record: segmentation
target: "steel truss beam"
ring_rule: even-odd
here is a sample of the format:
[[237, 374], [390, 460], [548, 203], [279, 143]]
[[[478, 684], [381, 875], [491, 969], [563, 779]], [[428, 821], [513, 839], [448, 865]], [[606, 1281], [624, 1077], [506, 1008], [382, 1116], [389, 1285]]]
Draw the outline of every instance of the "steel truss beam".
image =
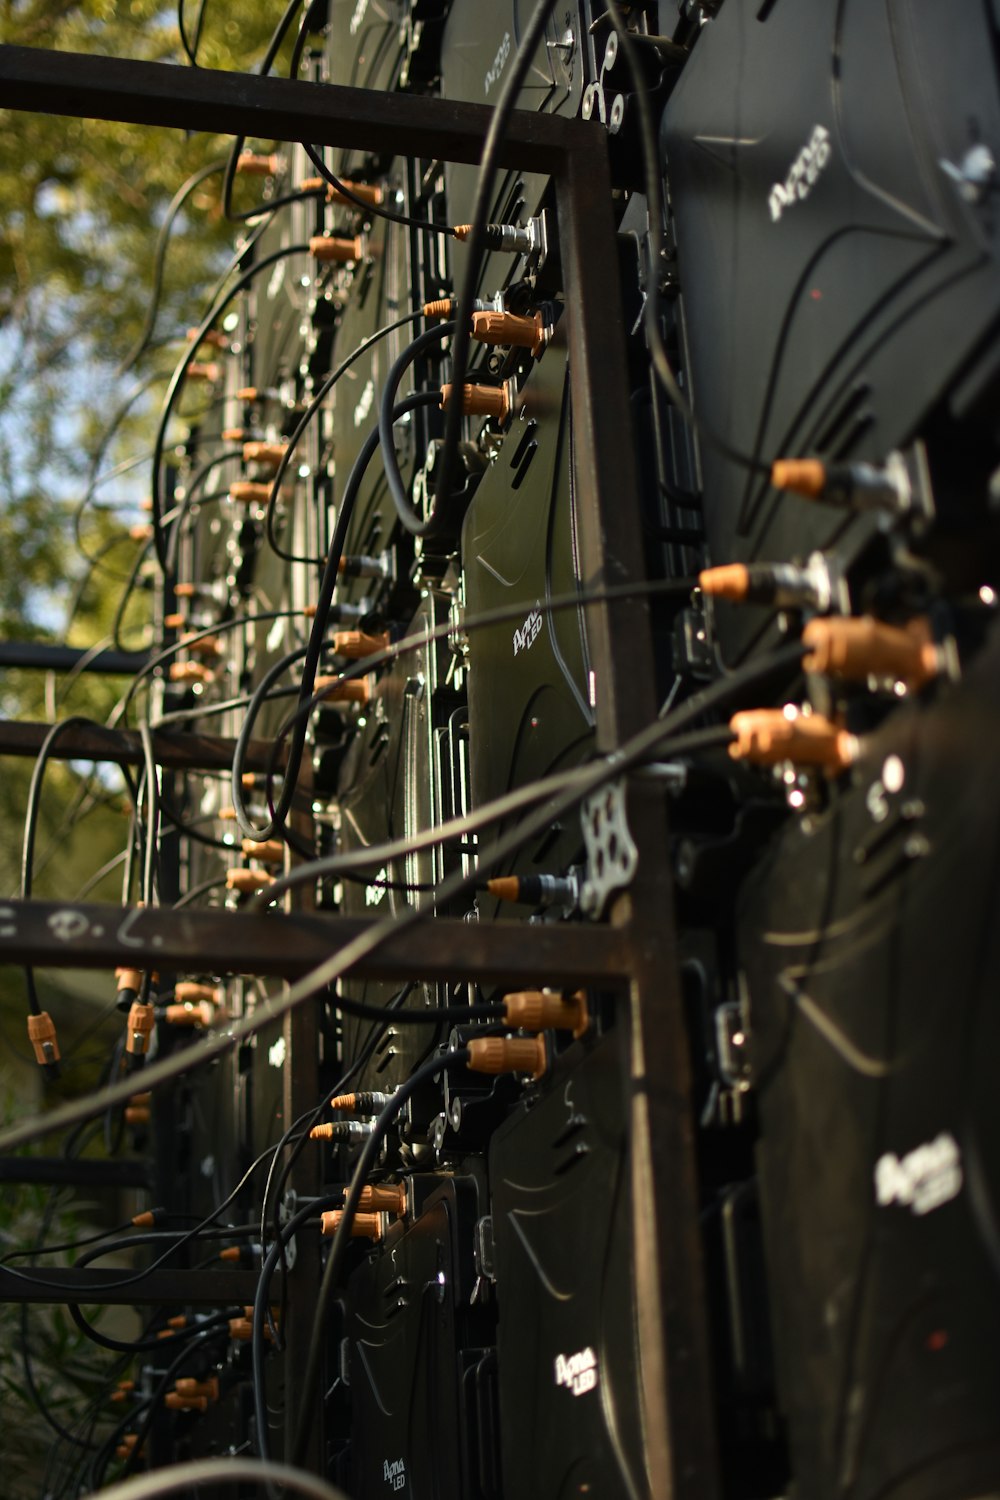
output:
[[23, 1278], [0, 1266], [0, 1302], [52, 1303], [75, 1302], [88, 1304], [101, 1303], [131, 1306], [174, 1306], [242, 1307], [253, 1302], [259, 1277], [257, 1270], [224, 1267], [193, 1270], [157, 1269], [135, 1281], [136, 1272], [109, 1268], [54, 1268], [27, 1266]]
[[[163, 728], [152, 732], [155, 762], [163, 768], [184, 772], [231, 770], [235, 748], [235, 740], [194, 732]], [[121, 729], [110, 731], [102, 727], [81, 725], [72, 727], [62, 732], [50, 754], [52, 759], [109, 762], [121, 765], [142, 765], [144, 756], [138, 732]], [[52, 725], [38, 722], [0, 720], [0, 755], [36, 757]], [[245, 764], [247, 771], [267, 771], [273, 748], [267, 741], [250, 741]], [[276, 764], [280, 768], [284, 763], [284, 755], [279, 753]]]
[[[120, 908], [104, 904], [11, 901], [0, 906], [0, 962], [52, 968], [112, 969], [116, 967], [161, 968], [168, 972], [260, 975], [292, 979], [306, 973], [375, 924], [377, 919], [333, 915], [237, 913], [218, 909]], [[629, 974], [629, 947], [625, 935], [610, 927], [540, 924], [514, 930], [508, 923], [468, 923], [453, 919], [436, 919], [408, 928], [351, 969], [356, 977], [399, 981], [411, 978], [531, 985], [547, 982], [616, 984]]]

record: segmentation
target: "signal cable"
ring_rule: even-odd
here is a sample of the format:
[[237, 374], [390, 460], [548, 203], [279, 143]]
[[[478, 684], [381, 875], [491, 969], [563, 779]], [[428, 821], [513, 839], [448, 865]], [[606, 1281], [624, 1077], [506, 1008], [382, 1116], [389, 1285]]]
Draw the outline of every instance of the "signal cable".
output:
[[608, 0], [607, 12], [632, 79], [639, 118], [641, 146], [646, 187], [649, 259], [647, 274], [648, 283], [643, 312], [647, 343], [656, 375], [672, 403], [701, 438], [731, 462], [754, 473], [770, 475], [771, 465], [735, 447], [697, 414], [678, 381], [667, 353], [659, 322], [658, 289], [663, 243], [663, 197], [655, 129], [646, 80], [633, 38], [619, 10], [618, 0]]
[[[365, 1141], [356, 1163], [321, 1281], [306, 1364], [298, 1395], [299, 1411], [291, 1451], [293, 1463], [301, 1465], [306, 1452], [319, 1383], [320, 1368], [329, 1314], [350, 1239], [350, 1227], [365, 1183], [376, 1161], [389, 1127], [403, 1107], [423, 1084], [447, 1068], [464, 1066], [470, 1055], [467, 1048], [459, 1048], [428, 1060], [416, 1069], [392, 1096], [376, 1119], [372, 1132]], [[254, 1305], [254, 1321], [264, 1316], [260, 1283]]]
[[348, 1500], [343, 1492], [317, 1477], [281, 1464], [249, 1459], [238, 1455], [218, 1458], [202, 1458], [136, 1477], [101, 1491], [104, 1500], [165, 1500], [165, 1497], [202, 1490], [214, 1494], [229, 1485], [255, 1485], [273, 1495], [275, 1486], [302, 1496], [307, 1500]]
[[[309, 1142], [310, 1132], [331, 1100], [340, 1094], [369, 1061], [390, 1020], [415, 987], [415, 982], [410, 981], [393, 996], [382, 1010], [365, 1043], [348, 1069], [314, 1109], [306, 1112], [287, 1130], [275, 1149], [265, 1183], [261, 1205], [260, 1238], [263, 1257], [267, 1260], [267, 1213], [273, 1185], [274, 1218], [273, 1222], [274, 1240], [284, 1245], [280, 1215], [285, 1186], [303, 1150]], [[262, 1330], [253, 1322], [251, 1340], [255, 1384], [263, 1380], [262, 1357]], [[274, 1182], [276, 1166], [299, 1126], [303, 1126], [290, 1154], [283, 1164]], [[279, 1259], [282, 1273], [282, 1306], [284, 1310], [287, 1289], [285, 1279], [286, 1260], [283, 1252]], [[265, 1286], [264, 1303], [269, 1311], [269, 1300]]]
[[[428, 328], [408, 345], [397, 358], [388, 373], [383, 387], [379, 410], [378, 428], [385, 472], [391, 497], [401, 523], [412, 536], [421, 537], [437, 534], [449, 521], [436, 502], [429, 516], [422, 518], [411, 506], [401, 475], [392, 440], [392, 430], [397, 390], [405, 372], [416, 359], [456, 332], [456, 323], [447, 321]], [[440, 405], [440, 394], [433, 393], [433, 403]], [[453, 394], [453, 401], [461, 405], [457, 392]]]
[[[79, 715], [54, 724], [45, 736], [34, 765], [30, 782], [25, 817], [22, 848], [20, 900], [25, 901], [30, 899], [32, 892], [35, 844], [43, 781], [46, 768], [56, 743], [69, 728], [84, 725], [106, 734], [109, 730]], [[25, 966], [25, 976], [29, 1011], [32, 1016], [41, 1016], [42, 1010], [35, 984], [33, 967]], [[120, 767], [132, 803], [135, 816], [138, 821], [138, 790], [127, 768]], [[58, 1064], [45, 1064], [46, 1076], [53, 1078], [58, 1070]]]
[[451, 504], [451, 479], [459, 449], [463, 416], [460, 396], [468, 363], [473, 309], [480, 265], [486, 247], [488, 215], [497, 173], [496, 157], [512, 112], [556, 0], [538, 0], [525, 29], [522, 42], [504, 82], [486, 134], [479, 168], [468, 236], [466, 269], [455, 317], [456, 329], [452, 352], [452, 381], [456, 388], [454, 400], [449, 403], [431, 514], [445, 521]]
[[[483, 850], [479, 868], [468, 874], [459, 869], [438, 886], [438, 903], [449, 901], [477, 883], [484, 871], [516, 851], [525, 842], [601, 787], [642, 763], [652, 752], [661, 753], [703, 715], [716, 712], [751, 688], [797, 668], [807, 647], [799, 641], [746, 664], [694, 694], [684, 704], [646, 726], [613, 753], [575, 773], [569, 783], [559, 775], [518, 792], [533, 791], [545, 804]], [[223, 1036], [210, 1036], [197, 1048], [147, 1064], [143, 1087], [151, 1090], [212, 1059], [296, 1008], [415, 923], [429, 920], [426, 908], [413, 908], [376, 922], [251, 1015], [233, 1021]], [[43, 1115], [0, 1128], [0, 1153], [9, 1152], [52, 1131], [64, 1130], [128, 1100], [136, 1085], [127, 1078], [94, 1097], [72, 1100]], [[494, 809], [507, 799], [498, 799]], [[553, 793], [553, 785], [564, 787]], [[479, 815], [490, 812], [490, 804]]]
[[151, 492], [151, 522], [153, 527], [157, 558], [163, 572], [167, 577], [167, 552], [161, 504], [161, 467], [166, 434], [174, 402], [196, 353], [198, 345], [232, 301], [258, 274], [278, 261], [291, 255], [308, 253], [308, 245], [296, 243], [281, 247], [256, 261], [245, 271], [227, 291], [216, 299], [200, 325], [196, 335], [172, 375], [165, 395], [153, 453]]
[[317, 411], [341, 377], [354, 363], [376, 343], [388, 335], [408, 325], [423, 315], [423, 309], [418, 309], [381, 328], [361, 342], [336, 368], [323, 382], [310, 401], [289, 438], [274, 478], [267, 504], [266, 521], [266, 536], [271, 549], [283, 560], [308, 564], [323, 563], [326, 559], [302, 556], [286, 552], [278, 545], [274, 532], [276, 505], [284, 476], [303, 434]]
[[[116, 374], [120, 377], [129, 372], [148, 347], [153, 335], [163, 288], [166, 253], [177, 216], [192, 192], [210, 177], [224, 170], [227, 159], [220, 158], [210, 162], [189, 176], [178, 189], [168, 207], [158, 234], [154, 255], [153, 285], [149, 301], [145, 324], [136, 344], [119, 366]], [[178, 0], [178, 16], [182, 42], [185, 42], [183, 26], [183, 0]], [[199, 16], [205, 12], [203, 2]]]
[[402, 226], [416, 228], [429, 233], [456, 237], [456, 228], [386, 208], [366, 201], [355, 194], [348, 185], [336, 176], [326, 164], [320, 150], [302, 141], [303, 148], [324, 179], [343, 197], [360, 209], [366, 216], [374, 216]]
[[[324, 634], [355, 503], [367, 468], [379, 444], [380, 430], [375, 427], [363, 445], [352, 468], [339, 508], [337, 520], [317, 598], [316, 611], [305, 656], [299, 697], [306, 702], [312, 695]], [[232, 784], [232, 798], [238, 824], [245, 836], [261, 842], [280, 833], [291, 806], [305, 742], [306, 721], [302, 718], [292, 735], [280, 798], [263, 831], [256, 829], [250, 818], [243, 795], [242, 768], [253, 732], [256, 714], [252, 703], [244, 719], [234, 754]], [[399, 420], [418, 407], [436, 402], [437, 396], [422, 393], [408, 397], [395, 408], [394, 420]], [[270, 685], [268, 673], [261, 682]]]
[[[264, 213], [269, 213], [278, 207], [316, 195], [319, 190], [304, 193], [299, 192], [266, 203], [260, 207], [245, 213], [235, 213], [232, 208], [232, 194], [239, 158], [247, 137], [241, 135], [234, 138], [224, 173], [222, 193], [222, 205], [225, 218], [231, 222], [246, 222]], [[259, 67], [259, 76], [264, 76], [269, 72], [293, 19], [303, 0], [290, 0], [277, 25]]]
[[172, 526], [167, 551], [167, 561], [166, 572], [168, 577], [172, 578], [176, 575], [177, 557], [185, 520], [197, 496], [198, 490], [213, 469], [225, 463], [233, 461], [242, 461], [242, 448], [227, 448], [205, 462], [184, 486], [184, 495], [177, 507], [177, 514]]
[[[424, 628], [417, 636], [406, 636], [375, 653], [356, 661], [338, 674], [338, 684], [365, 676], [413, 651], [422, 650], [435, 641], [504, 623], [523, 620], [526, 611], [533, 608], [549, 614], [622, 598], [635, 599], [643, 597], [691, 593], [698, 581], [694, 577], [686, 579], [651, 580], [644, 583], [617, 585], [591, 590], [576, 590], [535, 602], [523, 601], [466, 616], [457, 624], [451, 621]], [[306, 719], [323, 702], [328, 690], [324, 690], [296, 707], [275, 736], [267, 775], [270, 786], [285, 739], [298, 720]]]

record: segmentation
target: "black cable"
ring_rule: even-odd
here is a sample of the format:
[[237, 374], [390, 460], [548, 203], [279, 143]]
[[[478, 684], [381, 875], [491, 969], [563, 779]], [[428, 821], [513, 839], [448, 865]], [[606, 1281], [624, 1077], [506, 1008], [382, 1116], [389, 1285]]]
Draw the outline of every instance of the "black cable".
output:
[[200, 0], [199, 8], [196, 19], [195, 32], [192, 44], [192, 50], [196, 56], [203, 31], [207, 5], [207, 0]]
[[[192, 1354], [218, 1337], [222, 1331], [221, 1326], [209, 1327], [202, 1325], [197, 1334], [175, 1356], [169, 1364], [149, 1397], [145, 1399], [139, 1409], [133, 1408], [108, 1438], [100, 1455], [94, 1461], [92, 1469], [95, 1486], [101, 1487], [107, 1463], [113, 1454], [124, 1431], [134, 1426], [136, 1439], [118, 1477], [124, 1478], [133, 1472], [158, 1406], [178, 1370], [191, 1359]], [[142, 1424], [135, 1427], [136, 1418], [141, 1412]]]
[[[533, 792], [545, 804], [482, 851], [478, 869], [469, 873], [457, 869], [436, 888], [439, 905], [475, 886], [483, 872], [515, 852], [524, 843], [603, 786], [670, 746], [684, 743], [679, 732], [752, 689], [797, 669], [808, 647], [798, 642], [749, 662], [691, 696], [684, 704], [652, 722], [612, 753], [593, 764], [534, 784]], [[427, 907], [408, 907], [403, 913], [377, 921], [281, 994], [228, 1026], [225, 1035], [206, 1037], [200, 1046], [147, 1065], [143, 1087], [153, 1089], [193, 1067], [208, 1062], [237, 1043], [289, 1013], [416, 922], [430, 920]], [[136, 1085], [127, 1078], [97, 1097], [72, 1100], [42, 1116], [14, 1123], [0, 1130], [0, 1154], [9, 1152], [52, 1131], [66, 1130], [106, 1108], [127, 1102]]]
[[[29, 1305], [26, 1301], [21, 1304], [19, 1323], [19, 1349], [25, 1386], [34, 1406], [48, 1426], [63, 1440], [77, 1445], [82, 1442], [60, 1422], [44, 1398], [35, 1379], [30, 1348], [28, 1321]], [[60, 1196], [54, 1191], [47, 1200], [35, 1246], [21, 1252], [9, 1252], [29, 1256], [29, 1263], [34, 1264], [38, 1254], [51, 1252], [51, 1248], [43, 1245], [49, 1231]], [[71, 1155], [71, 1145], [68, 1141], [63, 1156]]]
[[157, 559], [163, 572], [167, 577], [167, 549], [164, 535], [161, 502], [161, 470], [167, 429], [172, 413], [174, 401], [182, 385], [200, 342], [232, 301], [259, 273], [278, 261], [290, 255], [308, 253], [308, 244], [291, 244], [280, 248], [254, 262], [225, 293], [215, 299], [187, 350], [172, 375], [165, 395], [153, 453], [151, 489], [151, 515]]
[[324, 559], [297, 555], [284, 551], [279, 545], [274, 534], [274, 522], [281, 483], [300, 440], [316, 412], [344, 373], [379, 340], [411, 323], [423, 315], [421, 308], [385, 326], [367, 338], [325, 379], [303, 413], [290, 437], [274, 478], [266, 509], [266, 536], [271, 549], [282, 559], [289, 562], [322, 563]]
[[435, 234], [442, 234], [455, 237], [456, 231], [454, 227], [415, 217], [368, 202], [358, 196], [327, 167], [320, 150], [302, 141], [303, 148], [323, 177], [337, 192], [367, 215], [379, 217], [389, 222], [418, 229]]
[[297, 79], [308, 36], [322, 30], [329, 0], [311, 0], [304, 14], [289, 61], [288, 76], [291, 80]]
[[138, 548], [131, 569], [117, 604], [111, 630], [111, 643], [115, 649], [123, 652], [128, 649], [122, 639], [125, 615], [143, 566], [148, 556], [153, 538], [148, 538]]
[[[143, 873], [143, 904], [148, 907], [154, 905], [154, 877], [157, 866], [159, 826], [159, 783], [151, 730], [148, 722], [143, 722], [139, 730], [145, 768], [145, 798], [148, 822]], [[144, 978], [148, 988], [149, 971]]]
[[[476, 1005], [453, 1005], [434, 1008], [430, 1007], [422, 1011], [398, 1009], [393, 1011], [393, 1021], [414, 1025], [440, 1025], [444, 1023], [503, 1019], [506, 1013], [504, 1005], [500, 1002]], [[331, 997], [329, 1002], [332, 1009], [363, 1019], [377, 1019], [384, 1014], [384, 1007], [376, 1006], [341, 995]]]
[[[136, 1439], [119, 1475], [122, 1480], [134, 1472], [144, 1442], [154, 1419], [158, 1407], [178, 1370], [191, 1359], [193, 1353], [217, 1339], [224, 1330], [220, 1327], [203, 1330], [177, 1353], [164, 1372], [151, 1394], [141, 1426], [136, 1428]], [[225, 1331], [228, 1337], [228, 1327]]]
[[177, 556], [185, 521], [200, 487], [212, 470], [222, 464], [236, 460], [242, 461], [242, 448], [227, 448], [204, 463], [196, 472], [184, 487], [184, 495], [177, 508], [177, 514], [172, 526], [167, 551], [166, 576], [173, 578], [176, 574]]
[[[367, 1064], [387, 1026], [417, 985], [412, 980], [401, 988], [380, 1011], [365, 1042], [354, 1061], [313, 1110], [301, 1116], [289, 1129], [276, 1148], [265, 1184], [261, 1208], [261, 1251], [266, 1251], [267, 1208], [272, 1185], [271, 1180], [275, 1167], [293, 1132], [301, 1124], [303, 1128], [291, 1154], [283, 1165], [274, 1188], [274, 1225], [275, 1245], [281, 1247], [277, 1260], [273, 1262], [265, 1252], [259, 1285], [262, 1306], [270, 1313], [269, 1288], [275, 1265], [280, 1263], [282, 1274], [282, 1309], [287, 1291], [285, 1249], [289, 1238], [279, 1218], [285, 1185], [303, 1150], [310, 1142], [310, 1130], [318, 1121], [331, 1100], [342, 1092]], [[257, 1412], [258, 1430], [264, 1433], [262, 1453], [266, 1453], [267, 1432], [266, 1405], [258, 1394], [264, 1391], [264, 1343], [262, 1322], [256, 1317], [257, 1300], [252, 1321], [251, 1350], [255, 1408]]]
[[[656, 580], [633, 584], [616, 585], [594, 590], [576, 590], [541, 601], [527, 601], [501, 606], [466, 617], [458, 626], [449, 621], [437, 626], [428, 626], [414, 637], [404, 637], [381, 650], [356, 661], [338, 674], [337, 682], [345, 682], [368, 674], [412, 651], [422, 649], [434, 641], [499, 624], [523, 620], [526, 611], [532, 607], [550, 614], [591, 604], [622, 598], [637, 599], [642, 597], [690, 593], [697, 583], [696, 578]], [[299, 720], [305, 720], [324, 701], [325, 691], [299, 703], [275, 736], [271, 753], [271, 765], [275, 766], [285, 738]]]
[[[272, 1178], [281, 1155], [299, 1126], [303, 1127], [290, 1155], [283, 1164], [274, 1184], [274, 1233], [276, 1242], [281, 1240], [282, 1229], [280, 1215], [285, 1185], [303, 1150], [309, 1143], [311, 1129], [319, 1120], [330, 1101], [344, 1090], [369, 1061], [390, 1020], [415, 987], [415, 982], [410, 981], [399, 990], [382, 1009], [357, 1057], [314, 1109], [303, 1114], [286, 1132], [276, 1147], [265, 1183], [261, 1206], [261, 1246], [266, 1260], [267, 1240], [267, 1211], [272, 1189]], [[255, 1324], [252, 1334], [252, 1352], [255, 1380], [262, 1377], [262, 1365], [258, 1368], [258, 1359], [262, 1360], [262, 1334]], [[286, 1299], [285, 1262], [283, 1253], [280, 1259], [282, 1274], [282, 1307]], [[265, 1305], [269, 1307], [269, 1300], [265, 1292]]]
[[[158, 234], [154, 255], [153, 283], [144, 327], [136, 344], [119, 366], [116, 373], [120, 378], [133, 367], [152, 340], [162, 292], [166, 253], [177, 215], [192, 192], [203, 182], [225, 168], [225, 157], [209, 163], [188, 177], [175, 194], [168, 208]], [[178, 15], [182, 43], [187, 51], [183, 25], [183, 0], [178, 0]]]
[[[379, 432], [377, 428], [369, 434], [354, 463], [339, 508], [337, 520], [317, 598], [316, 611], [305, 655], [299, 693], [300, 701], [306, 702], [312, 697], [328, 616], [339, 574], [339, 567], [359, 490], [368, 466], [379, 444]], [[250, 819], [244, 798], [242, 771], [256, 719], [256, 705], [252, 701], [243, 722], [234, 755], [232, 782], [232, 798], [238, 824], [244, 836], [263, 841], [280, 833], [291, 806], [305, 743], [307, 720], [300, 720], [292, 736], [278, 805], [263, 830], [257, 830]], [[411, 411], [437, 400], [433, 395], [422, 394], [408, 397], [395, 408], [397, 420]], [[263, 677], [259, 692], [267, 691], [274, 680], [273, 669]]]
[[663, 219], [663, 197], [655, 129], [646, 81], [632, 36], [619, 11], [617, 0], [608, 0], [607, 12], [632, 79], [639, 116], [641, 146], [646, 187], [649, 257], [644, 315], [645, 331], [654, 371], [670, 400], [700, 437], [730, 461], [754, 473], [770, 475], [771, 465], [736, 448], [698, 415], [680, 386], [666, 350], [659, 322], [658, 294], [662, 253]]
[[[225, 218], [231, 222], [245, 222], [263, 213], [270, 213], [273, 209], [309, 196], [316, 196], [318, 192], [303, 194], [299, 192], [282, 199], [274, 200], [246, 213], [237, 214], [232, 211], [232, 194], [239, 158], [246, 140], [244, 135], [234, 137], [229, 157], [226, 164], [222, 192], [222, 205]], [[303, 0], [290, 0], [279, 20], [260, 65], [259, 72], [262, 77], [268, 73], [275, 59], [290, 25]]]
[[78, 580], [69, 606], [65, 615], [62, 634], [65, 640], [69, 638], [70, 630], [92, 579], [106, 554], [122, 544], [125, 538], [117, 533], [105, 539], [95, 555], [86, 559], [88, 565]]
[[[157, 719], [154, 728], [183, 723], [191, 720], [209, 717], [247, 707], [251, 701], [252, 695], [245, 694], [234, 698], [200, 704], [192, 708], [173, 710], [163, 714]], [[268, 700], [297, 695], [299, 690], [295, 686], [282, 689], [275, 688], [267, 695]]]
[[100, 473], [101, 463], [115, 433], [137, 400], [154, 385], [169, 378], [167, 372], [155, 371], [140, 381], [122, 401], [103, 431], [92, 459], [85, 492], [73, 513], [73, 535], [74, 543], [85, 558], [101, 571], [110, 571], [99, 558], [94, 558], [86, 549], [83, 542], [82, 527], [83, 515], [93, 495]]
[[[198, 67], [196, 55], [197, 47], [189, 42], [186, 30], [184, 11], [184, 0], [177, 0], [177, 22], [179, 37], [182, 49], [192, 67]], [[202, 5], [202, 15], [205, 9]]]
[[456, 331], [452, 351], [452, 377], [454, 399], [449, 403], [443, 441], [438, 462], [439, 472], [431, 513], [445, 521], [451, 505], [452, 472], [458, 455], [463, 420], [461, 392], [465, 379], [471, 336], [471, 322], [480, 265], [486, 244], [486, 224], [497, 172], [496, 156], [521, 88], [531, 66], [546, 23], [555, 5], [555, 0], [538, 0], [525, 29], [521, 46], [505, 79], [487, 133], [480, 162], [468, 236], [466, 270], [456, 312]]
[[277, 1463], [267, 1463], [238, 1456], [228, 1456], [221, 1458], [202, 1458], [134, 1478], [105, 1492], [107, 1500], [160, 1500], [179, 1493], [192, 1494], [196, 1492], [217, 1497], [223, 1490], [235, 1485], [244, 1486], [252, 1484], [266, 1490], [269, 1497], [273, 1497], [275, 1487], [304, 1496], [308, 1500], [347, 1500], [343, 1492], [314, 1476]]
[[144, 680], [178, 654], [202, 640], [246, 627], [279, 619], [302, 619], [302, 611], [294, 610], [265, 611], [250, 615], [238, 615], [186, 633], [186, 638], [167, 646], [150, 658], [134, 676], [125, 695], [119, 712], [122, 720], [126, 720], [128, 708], [136, 692]]
[[[415, 1070], [390, 1099], [375, 1121], [371, 1135], [366, 1139], [358, 1158], [344, 1202], [342, 1214], [332, 1243], [319, 1290], [308, 1354], [302, 1381], [298, 1394], [299, 1410], [291, 1452], [293, 1464], [299, 1465], [303, 1462], [313, 1420], [328, 1319], [350, 1238], [350, 1229], [366, 1179], [375, 1165], [384, 1139], [393, 1120], [422, 1084], [447, 1068], [464, 1066], [469, 1060], [469, 1049], [461, 1048], [430, 1059]], [[254, 1321], [263, 1316], [263, 1304], [260, 1300], [263, 1273], [254, 1306]]]
[[[428, 328], [408, 345], [397, 358], [388, 373], [383, 387], [379, 410], [378, 429], [385, 472], [394, 506], [404, 528], [413, 536], [424, 537], [435, 535], [452, 524], [450, 505], [446, 514], [436, 502], [428, 517], [422, 518], [411, 505], [400, 473], [392, 436], [397, 391], [403, 376], [414, 360], [456, 332], [456, 323], [447, 321]], [[461, 405], [461, 389], [453, 384], [450, 403]], [[440, 392], [432, 394], [433, 404], [441, 405]]]
[[[125, 1221], [118, 1225], [75, 1240], [53, 1245], [40, 1244], [30, 1248], [6, 1251], [0, 1258], [0, 1267], [6, 1266], [11, 1260], [27, 1257], [33, 1260], [42, 1255], [72, 1252], [85, 1248], [104, 1239], [125, 1234], [131, 1226], [131, 1221]], [[55, 1202], [54, 1194], [49, 1202]]]
[[287, 1244], [304, 1224], [319, 1217], [320, 1212], [334, 1207], [337, 1201], [338, 1194], [312, 1201], [292, 1215], [265, 1259], [257, 1285], [252, 1318], [252, 1368], [257, 1452], [265, 1459], [269, 1459], [269, 1447], [266, 1392], [263, 1367], [263, 1334], [265, 1311], [271, 1278]]
[[[34, 854], [42, 786], [46, 768], [56, 743], [70, 727], [86, 726], [105, 734], [114, 732], [81, 716], [75, 716], [57, 723], [50, 728], [43, 741], [34, 765], [28, 793], [22, 846], [20, 899], [26, 901], [32, 895]], [[34, 980], [33, 967], [27, 966], [25, 970], [28, 1003], [31, 1014], [38, 1016], [42, 1011]], [[124, 766], [121, 770], [138, 820], [138, 792], [130, 774]]]

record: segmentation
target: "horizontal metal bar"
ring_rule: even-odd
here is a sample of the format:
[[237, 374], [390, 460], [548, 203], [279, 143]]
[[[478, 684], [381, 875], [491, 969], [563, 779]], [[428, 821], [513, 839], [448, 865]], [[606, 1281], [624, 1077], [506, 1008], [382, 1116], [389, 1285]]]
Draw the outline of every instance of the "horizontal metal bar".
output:
[[139, 1188], [147, 1186], [149, 1176], [147, 1163], [141, 1160], [115, 1159], [106, 1160], [68, 1157], [4, 1156], [0, 1158], [0, 1181], [29, 1184], [62, 1185], [84, 1188], [114, 1187], [119, 1188]]
[[42, 1268], [33, 1266], [25, 1270], [33, 1280], [27, 1281], [0, 1266], [0, 1302], [59, 1303], [69, 1302], [145, 1306], [174, 1305], [225, 1308], [253, 1303], [259, 1278], [257, 1270], [225, 1267], [190, 1270], [157, 1269], [136, 1282], [134, 1271], [96, 1268]]
[[2, 641], [0, 645], [0, 668], [15, 668], [61, 672], [77, 669], [85, 661], [84, 671], [98, 674], [131, 676], [144, 668], [150, 659], [148, 653], [119, 651], [110, 649], [97, 651], [42, 642], [22, 641]]
[[[157, 764], [168, 769], [184, 771], [231, 769], [235, 747], [235, 740], [179, 730], [157, 729], [152, 737]], [[113, 733], [84, 725], [71, 727], [61, 734], [52, 753], [54, 759], [89, 760], [127, 765], [141, 765], [143, 760], [140, 737], [135, 731], [117, 730]], [[36, 756], [52, 725], [47, 723], [0, 720], [0, 755]], [[273, 746], [266, 741], [250, 741], [244, 768], [249, 771], [265, 771], [268, 766]], [[278, 767], [284, 763], [284, 755], [279, 753]]]
[[[380, 155], [406, 155], [455, 162], [477, 163], [493, 111], [492, 107], [401, 92], [392, 93], [198, 68], [22, 47], [0, 46], [0, 96], [6, 109], [163, 126], [267, 140], [350, 147]], [[499, 166], [554, 173], [568, 150], [595, 127], [550, 114], [513, 111], [497, 152]]]
[[[29, 964], [44, 968], [156, 967], [183, 973], [237, 973], [292, 978], [306, 973], [375, 924], [375, 919], [336, 915], [239, 913], [221, 909], [121, 908], [106, 904], [72, 904], [12, 901], [0, 906], [0, 963]], [[376, 952], [352, 968], [353, 975], [394, 981], [414, 978], [536, 984], [611, 981], [624, 979], [629, 971], [627, 936], [622, 930], [588, 924], [541, 923], [530, 926], [430, 918], [385, 941]]]

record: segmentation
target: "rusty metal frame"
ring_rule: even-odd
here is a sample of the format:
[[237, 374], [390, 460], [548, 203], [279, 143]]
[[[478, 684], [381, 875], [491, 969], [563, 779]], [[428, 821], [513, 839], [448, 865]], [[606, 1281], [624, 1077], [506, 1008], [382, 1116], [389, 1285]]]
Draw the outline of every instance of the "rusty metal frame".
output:
[[[519, 927], [515, 943], [500, 929], [435, 920], [386, 945], [367, 972], [433, 978], [443, 975], [600, 983], [627, 996], [631, 1213], [646, 1456], [651, 1495], [712, 1500], [719, 1488], [699, 1233], [688, 1051], [677, 964], [663, 799], [637, 782], [628, 791], [629, 820], [639, 851], [639, 879], [616, 903], [604, 927]], [[492, 112], [488, 107], [433, 98], [14, 47], [0, 47], [0, 99], [11, 109], [354, 148], [455, 162], [478, 163]], [[624, 435], [631, 427], [606, 135], [594, 123], [515, 111], [499, 148], [498, 165], [542, 172], [554, 178], [567, 314], [584, 587], [636, 581], [644, 575], [636, 470]], [[32, 902], [0, 924], [0, 960], [93, 965], [148, 964], [198, 953], [199, 963], [222, 971], [297, 972], [278, 933], [295, 933], [306, 968], [363, 925], [345, 918], [289, 916], [256, 923], [257, 941], [238, 914], [146, 912], [135, 916], [123, 945], [106, 908], [82, 909], [88, 932], [59, 952], [38, 945], [51, 912]], [[595, 674], [597, 749], [609, 752], [655, 715], [653, 658], [647, 604], [627, 599], [594, 609], [588, 635]], [[31, 753], [26, 742], [0, 727], [0, 752]], [[107, 745], [94, 744], [94, 758], [108, 758]], [[280, 946], [283, 966], [268, 968]]]

